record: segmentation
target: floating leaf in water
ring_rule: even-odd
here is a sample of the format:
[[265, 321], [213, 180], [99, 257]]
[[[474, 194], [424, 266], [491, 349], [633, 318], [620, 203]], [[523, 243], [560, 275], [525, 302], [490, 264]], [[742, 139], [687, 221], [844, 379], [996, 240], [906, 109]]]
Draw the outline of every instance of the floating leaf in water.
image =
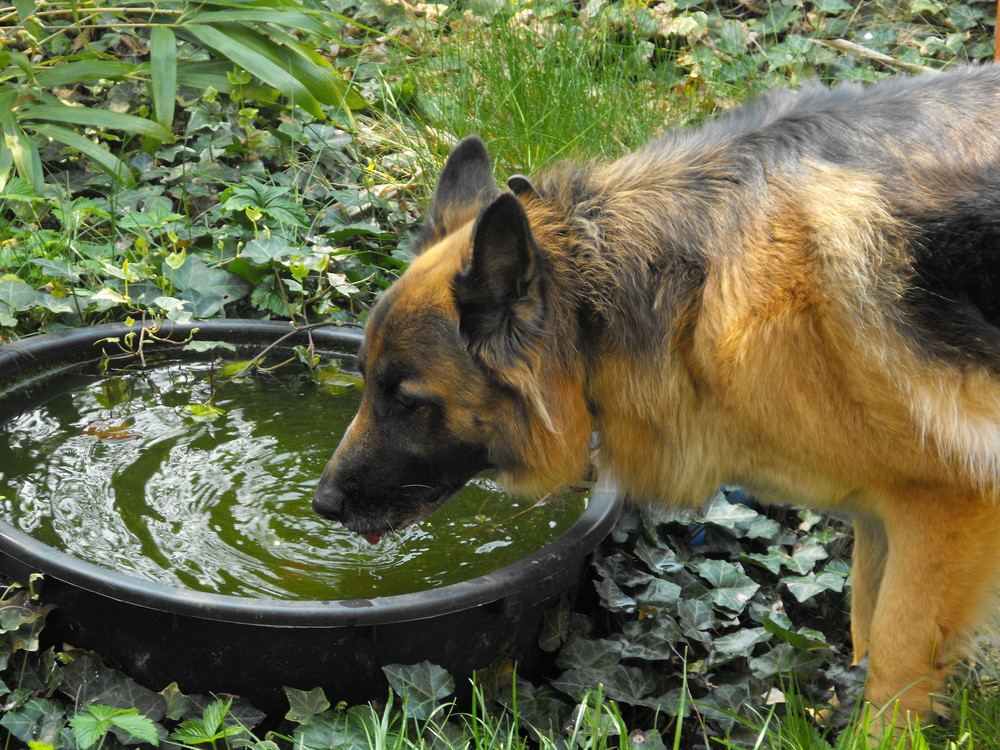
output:
[[134, 424], [134, 420], [129, 418], [120, 421], [108, 420], [97, 420], [89, 424], [83, 428], [82, 434], [94, 436], [101, 440], [119, 440], [140, 437], [140, 433], [130, 430]]
[[[220, 369], [222, 376], [228, 378], [237, 376], [245, 371], [250, 372], [255, 364], [254, 360], [246, 360], [242, 361], [228, 362], [224, 363]], [[256, 362], [257, 365], [261, 365], [265, 360], [261, 359]]]
[[338, 363], [334, 363], [312, 370], [313, 377], [323, 388], [327, 392], [333, 395], [337, 395], [354, 388], [361, 389], [364, 382], [361, 376], [341, 370]]
[[204, 422], [213, 421], [225, 414], [225, 410], [211, 404], [189, 404], [183, 408], [194, 420]]
[[110, 409], [120, 404], [128, 402], [133, 397], [132, 388], [128, 380], [121, 378], [109, 378], [103, 381], [100, 392], [96, 394], [96, 398], [99, 404], [105, 408]]
[[218, 350], [222, 350], [235, 352], [236, 348], [232, 343], [220, 341], [192, 340], [187, 343], [182, 349], [201, 353]]

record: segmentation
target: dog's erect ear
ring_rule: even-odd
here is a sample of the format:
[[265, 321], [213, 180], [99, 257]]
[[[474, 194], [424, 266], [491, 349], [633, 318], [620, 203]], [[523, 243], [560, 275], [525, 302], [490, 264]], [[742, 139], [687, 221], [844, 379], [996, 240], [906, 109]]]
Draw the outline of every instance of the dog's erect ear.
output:
[[449, 156], [438, 181], [428, 221], [424, 228], [418, 250], [441, 239], [474, 218], [499, 192], [494, 181], [489, 155], [483, 142], [473, 134], [461, 140]]
[[507, 184], [509, 189], [516, 195], [520, 197], [531, 197], [536, 198], [540, 195], [537, 190], [529, 178], [519, 174], [515, 174], [508, 178]]
[[454, 280], [453, 289], [460, 317], [460, 329], [472, 352], [487, 364], [499, 367], [508, 366], [523, 358], [541, 331], [545, 310], [545, 261], [532, 233], [528, 218], [520, 201], [510, 192], [503, 193], [481, 212], [474, 227], [472, 254], [469, 264]]

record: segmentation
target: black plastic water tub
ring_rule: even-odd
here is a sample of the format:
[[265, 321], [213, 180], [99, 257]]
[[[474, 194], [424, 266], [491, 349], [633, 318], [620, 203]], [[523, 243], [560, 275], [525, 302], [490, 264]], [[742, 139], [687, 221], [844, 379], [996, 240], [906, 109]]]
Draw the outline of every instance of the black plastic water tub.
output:
[[[227, 692], [244, 696], [273, 715], [287, 708], [282, 687], [324, 687], [330, 700], [355, 702], [386, 697], [387, 687], [381, 667], [392, 663], [408, 664], [428, 660], [447, 668], [462, 687], [474, 671], [502, 659], [517, 659], [521, 673], [530, 674], [539, 657], [537, 641], [544, 613], [577, 586], [587, 558], [612, 527], [620, 508], [615, 492], [599, 484], [581, 518], [556, 542], [494, 573], [428, 591], [360, 600], [318, 601], [273, 600], [208, 594], [146, 581], [93, 565], [47, 546], [0, 518], [0, 572], [23, 582], [31, 572], [43, 572], [42, 599], [58, 606], [49, 616], [44, 634], [50, 642], [96, 651], [109, 664], [156, 691], [175, 681], [184, 693]], [[108, 324], [59, 332], [0, 346], [0, 417], [7, 417], [42, 400], [62, 376], [100, 358], [102, 346], [114, 352], [115, 346], [97, 342], [129, 333], [124, 324]], [[232, 343], [244, 354], [252, 354], [292, 331], [286, 322], [224, 320], [165, 326], [158, 334], [181, 340], [197, 327], [197, 339]], [[359, 332], [331, 327], [300, 332], [280, 345], [289, 350], [310, 337], [319, 352], [350, 358], [361, 341]], [[147, 351], [154, 352], [159, 346], [150, 341]]]

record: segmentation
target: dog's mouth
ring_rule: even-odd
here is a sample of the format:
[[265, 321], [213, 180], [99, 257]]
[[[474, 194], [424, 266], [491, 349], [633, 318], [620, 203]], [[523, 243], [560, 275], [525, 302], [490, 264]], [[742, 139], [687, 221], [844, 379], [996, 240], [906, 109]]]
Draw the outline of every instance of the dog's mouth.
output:
[[408, 508], [401, 512], [378, 515], [350, 513], [340, 521], [344, 527], [359, 535], [371, 544], [378, 544], [383, 537], [403, 530], [424, 521], [443, 505], [452, 494], [442, 490], [437, 490], [429, 497], [424, 499], [415, 507]]

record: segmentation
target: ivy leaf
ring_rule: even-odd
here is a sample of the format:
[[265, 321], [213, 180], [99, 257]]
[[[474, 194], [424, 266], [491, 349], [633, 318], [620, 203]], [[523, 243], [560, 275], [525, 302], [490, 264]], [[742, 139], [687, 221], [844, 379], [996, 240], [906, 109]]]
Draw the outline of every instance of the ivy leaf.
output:
[[30, 593], [26, 590], [19, 590], [0, 603], [0, 665], [5, 667], [8, 659], [16, 650], [37, 651], [39, 647], [39, 634], [43, 628], [45, 616], [53, 609], [55, 605], [38, 606], [31, 601]]
[[560, 646], [564, 643], [569, 635], [575, 615], [568, 597], [562, 596], [558, 605], [545, 611], [541, 630], [538, 641], [539, 646], [542, 650], [550, 653], [558, 650]]
[[649, 583], [655, 578], [648, 573], [638, 569], [631, 560], [627, 559], [624, 554], [613, 554], [595, 562], [595, 566], [598, 571], [605, 579], [612, 580], [619, 586], [628, 587], [634, 587]]
[[760, 656], [750, 659], [749, 664], [752, 674], [759, 679], [765, 679], [780, 675], [796, 674], [802, 676], [808, 676], [824, 661], [824, 655], [815, 651], [806, 651], [796, 648], [791, 643], [781, 642], [768, 652]]
[[286, 714], [285, 718], [301, 725], [309, 724], [315, 717], [330, 708], [330, 703], [321, 687], [314, 688], [308, 692], [285, 686], [284, 691], [288, 699], [290, 708]]
[[838, 572], [824, 571], [814, 576], [792, 577], [786, 578], [784, 582], [788, 589], [799, 602], [803, 602], [825, 591], [834, 591], [839, 592], [843, 590], [846, 580], [844, 576]]
[[796, 632], [784, 627], [773, 619], [765, 618], [762, 624], [764, 630], [775, 635], [782, 640], [801, 650], [811, 650], [830, 649], [829, 644], [823, 639], [822, 634], [815, 631], [801, 632]]
[[223, 269], [210, 267], [198, 255], [188, 255], [183, 264], [175, 269], [164, 263], [162, 267], [162, 273], [180, 292], [177, 296], [192, 303], [194, 316], [201, 318], [219, 313], [225, 305], [244, 296], [250, 288], [250, 284], [244, 279]]
[[382, 668], [392, 689], [403, 700], [403, 710], [408, 717], [416, 719], [428, 719], [438, 705], [439, 700], [451, 694], [455, 690], [454, 680], [446, 670], [427, 661], [411, 665], [389, 665]]
[[673, 582], [663, 579], [654, 579], [640, 590], [636, 596], [636, 602], [643, 607], [658, 611], [676, 611], [681, 594], [681, 587]]
[[667, 657], [673, 644], [683, 641], [685, 635], [677, 621], [672, 617], [647, 617], [640, 620], [634, 620], [625, 624], [622, 630], [620, 655], [622, 659], [632, 658], [647, 661], [660, 661]]
[[708, 595], [715, 604], [737, 613], [742, 612], [746, 605], [761, 586], [747, 576], [740, 565], [722, 560], [709, 560], [698, 567], [698, 573], [713, 586]]
[[656, 682], [652, 675], [641, 668], [622, 665], [618, 665], [602, 680], [606, 696], [611, 699], [641, 705], [652, 695], [656, 688]]
[[165, 714], [165, 703], [162, 696], [140, 685], [122, 673], [101, 665], [89, 654], [83, 654], [62, 669], [62, 683], [59, 689], [80, 706], [97, 704], [124, 709], [135, 708], [155, 722], [161, 720]]
[[276, 237], [250, 240], [241, 252], [241, 257], [257, 265], [267, 265], [273, 262], [287, 266], [293, 259], [302, 255], [301, 249], [292, 247], [286, 240]]
[[725, 495], [721, 492], [716, 495], [702, 520], [706, 523], [712, 523], [733, 530], [738, 524], [752, 520], [759, 515], [757, 511], [741, 503], [732, 503], [727, 500]]
[[714, 648], [718, 653], [728, 655], [749, 655], [754, 646], [768, 640], [769, 632], [763, 627], [757, 628], [744, 628], [720, 637], [713, 642]]
[[678, 609], [681, 625], [684, 629], [685, 636], [690, 637], [696, 632], [705, 630], [714, 625], [714, 612], [707, 602], [700, 599], [684, 599], [679, 604]]
[[165, 704], [165, 718], [175, 721], [181, 719], [188, 710], [189, 704], [188, 696], [182, 693], [177, 683], [173, 682], [159, 693], [164, 698]]
[[783, 565], [790, 559], [790, 555], [781, 547], [776, 545], [768, 547], [767, 553], [752, 553], [746, 556], [744, 561], [750, 561], [763, 567], [774, 575], [778, 575]]
[[794, 549], [792, 555], [784, 561], [784, 565], [792, 572], [802, 576], [813, 570], [816, 562], [827, 558], [829, 553], [822, 544], [814, 539], [808, 539]]
[[61, 704], [53, 700], [37, 697], [31, 697], [22, 704], [11, 709], [6, 710], [0, 718], [0, 726], [4, 727], [11, 735], [26, 744], [33, 741], [46, 743], [54, 746], [58, 745], [59, 736], [66, 724], [65, 709]]
[[623, 643], [604, 639], [592, 639], [577, 637], [569, 641], [560, 652], [557, 658], [557, 663], [565, 668], [583, 668], [610, 669], [618, 665], [622, 655]]
[[604, 670], [587, 667], [581, 668], [568, 669], [556, 679], [551, 682], [552, 686], [577, 700], [581, 700], [596, 687], [606, 681], [608, 673]]
[[39, 258], [32, 258], [31, 263], [39, 267], [42, 272], [48, 276], [73, 282], [79, 282], [84, 271], [83, 267], [63, 259]]
[[189, 309], [193, 304], [187, 300], [181, 300], [174, 297], [162, 296], [158, 296], [154, 298], [153, 303], [161, 310], [165, 312], [168, 319], [184, 323], [190, 322], [194, 312]]
[[344, 713], [326, 712], [312, 720], [306, 725], [301, 725], [294, 730], [293, 737], [295, 741], [294, 746], [319, 750], [371, 750], [372, 745], [366, 720], [371, 716], [371, 708], [367, 706], [357, 706]]
[[853, 10], [852, 6], [845, 0], [813, 0], [813, 7], [818, 12], [827, 14]]
[[302, 206], [289, 195], [291, 188], [283, 186], [266, 185], [248, 177], [242, 184], [234, 186], [223, 193], [222, 210], [240, 213], [250, 209], [270, 218], [285, 226], [304, 228], [308, 226], [308, 217]]
[[19, 280], [8, 279], [0, 282], [0, 303], [5, 304], [11, 314], [26, 311], [38, 303], [40, 294], [27, 284]]
[[633, 611], [636, 606], [636, 600], [631, 596], [625, 593], [611, 578], [606, 578], [598, 581], [594, 585], [595, 589], [600, 596], [602, 605], [611, 612]]
[[670, 574], [675, 573], [683, 569], [683, 564], [673, 549], [660, 545], [654, 545], [645, 538], [641, 538], [637, 543], [635, 551], [637, 556], [653, 571], [658, 574]]
[[265, 310], [280, 316], [289, 314], [289, 305], [279, 291], [275, 288], [276, 282], [273, 277], [268, 277], [258, 284], [253, 290], [251, 294], [251, 303], [257, 308]]

